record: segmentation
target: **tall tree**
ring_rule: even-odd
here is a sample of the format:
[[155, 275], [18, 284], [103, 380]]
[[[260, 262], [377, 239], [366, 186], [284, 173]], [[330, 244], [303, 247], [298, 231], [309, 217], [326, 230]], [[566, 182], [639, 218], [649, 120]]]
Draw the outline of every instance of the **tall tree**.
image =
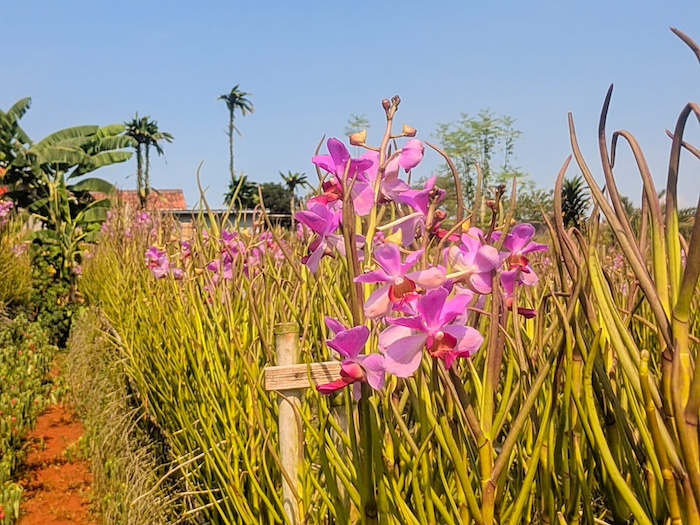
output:
[[306, 175], [302, 173], [288, 171], [286, 175], [281, 172], [279, 172], [290, 194], [290, 212], [294, 215], [295, 207], [296, 189], [301, 186], [308, 185]]
[[235, 85], [230, 92], [220, 96], [217, 100], [224, 100], [229, 112], [229, 123], [227, 133], [229, 138], [230, 170], [232, 181], [235, 177], [234, 164], [234, 132], [241, 134], [235, 126], [235, 115], [236, 111], [240, 112], [242, 116], [255, 111], [252, 102], [246, 98], [252, 95], [242, 91], [239, 87], [239, 85]]
[[[480, 190], [482, 196], [487, 198], [492, 187], [499, 182], [508, 185], [514, 177], [518, 178], [519, 196], [525, 191], [533, 191], [531, 183], [527, 179], [527, 175], [514, 165], [515, 146], [522, 133], [514, 127], [515, 121], [510, 117], [496, 114], [489, 110], [482, 110], [474, 118], [463, 112], [459, 120], [446, 124], [440, 124], [436, 132], [436, 136], [442, 147], [455, 165], [461, 182], [464, 204], [468, 209], [483, 208], [483, 203], [475, 203], [478, 176], [475, 164], [481, 169], [483, 180]], [[453, 176], [447, 164], [440, 167], [438, 185], [446, 189], [448, 197], [444, 203], [449, 214], [454, 214], [457, 207]]]
[[562, 191], [562, 212], [564, 225], [568, 227], [572, 226], [581, 229], [585, 223], [586, 219], [586, 215], [591, 205], [591, 197], [588, 189], [582, 176], [578, 175], [572, 178], [565, 178], [563, 182]]
[[126, 134], [134, 139], [135, 143], [134, 146], [137, 162], [137, 190], [141, 206], [145, 207], [150, 189], [150, 148], [153, 147], [160, 156], [164, 153], [162, 143], [167, 142], [171, 143], [174, 137], [169, 133], [160, 131], [158, 125], [157, 121], [151, 120], [149, 116], [139, 117], [137, 112], [136, 115], [131, 121], [125, 123], [126, 127]]

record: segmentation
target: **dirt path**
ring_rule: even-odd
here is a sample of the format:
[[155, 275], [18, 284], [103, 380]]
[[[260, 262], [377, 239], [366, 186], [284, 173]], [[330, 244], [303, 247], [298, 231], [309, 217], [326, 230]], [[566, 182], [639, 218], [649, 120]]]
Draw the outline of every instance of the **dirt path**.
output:
[[75, 458], [80, 455], [80, 448], [75, 445], [83, 434], [85, 429], [69, 408], [63, 405], [54, 405], [38, 418], [36, 429], [28, 435], [28, 453], [21, 481], [25, 491], [21, 507], [20, 525], [97, 525], [89, 507], [91, 478], [87, 462]]

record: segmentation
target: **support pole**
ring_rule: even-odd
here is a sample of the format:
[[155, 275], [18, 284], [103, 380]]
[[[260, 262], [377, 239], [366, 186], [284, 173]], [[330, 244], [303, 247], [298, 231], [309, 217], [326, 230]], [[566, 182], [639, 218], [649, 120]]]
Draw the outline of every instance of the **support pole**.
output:
[[[282, 392], [278, 399], [279, 422], [280, 459], [287, 476], [283, 476], [282, 483], [282, 494], [285, 513], [291, 525], [298, 525], [301, 521], [300, 517], [299, 504], [295, 495], [299, 493], [299, 465], [301, 461], [301, 430], [298, 423], [296, 411], [300, 409], [303, 389], [289, 389]], [[289, 366], [298, 364], [300, 359], [299, 348], [299, 331], [297, 323], [281, 323], [275, 326], [276, 359], [278, 366]], [[294, 483], [293, 488], [289, 484], [287, 479]]]

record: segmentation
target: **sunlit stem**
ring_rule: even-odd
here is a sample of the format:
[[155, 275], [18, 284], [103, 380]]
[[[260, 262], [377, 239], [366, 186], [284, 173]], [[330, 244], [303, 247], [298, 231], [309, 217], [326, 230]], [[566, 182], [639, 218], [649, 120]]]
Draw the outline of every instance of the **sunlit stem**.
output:
[[386, 231], [391, 229], [402, 224], [410, 219], [422, 216], [422, 212], [417, 211], [402, 217], [390, 223], [377, 227], [376, 230], [381, 231]]

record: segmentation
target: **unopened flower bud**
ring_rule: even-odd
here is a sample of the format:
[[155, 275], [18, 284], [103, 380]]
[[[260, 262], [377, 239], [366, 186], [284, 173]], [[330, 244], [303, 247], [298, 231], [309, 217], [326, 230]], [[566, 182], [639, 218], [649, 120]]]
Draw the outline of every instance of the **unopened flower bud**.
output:
[[396, 96], [392, 97], [391, 101], [394, 106], [398, 108], [399, 105], [401, 101], [400, 97], [398, 95], [394, 95]]
[[496, 201], [494, 200], [487, 200], [486, 202], [486, 206], [490, 209], [495, 211], [496, 209]]
[[447, 217], [447, 213], [443, 210], [436, 210], [434, 214], [435, 221], [443, 221]]
[[360, 146], [364, 145], [367, 137], [367, 130], [363, 129], [361, 132], [357, 132], [352, 134], [349, 139], [351, 145], [356, 146]]
[[387, 99], [383, 99], [382, 102], [382, 106], [385, 111], [387, 111], [389, 110], [391, 106], [391, 102]]
[[417, 133], [416, 129], [408, 125], [404, 124], [402, 128], [402, 132], [404, 136], [409, 137], [415, 137]]

